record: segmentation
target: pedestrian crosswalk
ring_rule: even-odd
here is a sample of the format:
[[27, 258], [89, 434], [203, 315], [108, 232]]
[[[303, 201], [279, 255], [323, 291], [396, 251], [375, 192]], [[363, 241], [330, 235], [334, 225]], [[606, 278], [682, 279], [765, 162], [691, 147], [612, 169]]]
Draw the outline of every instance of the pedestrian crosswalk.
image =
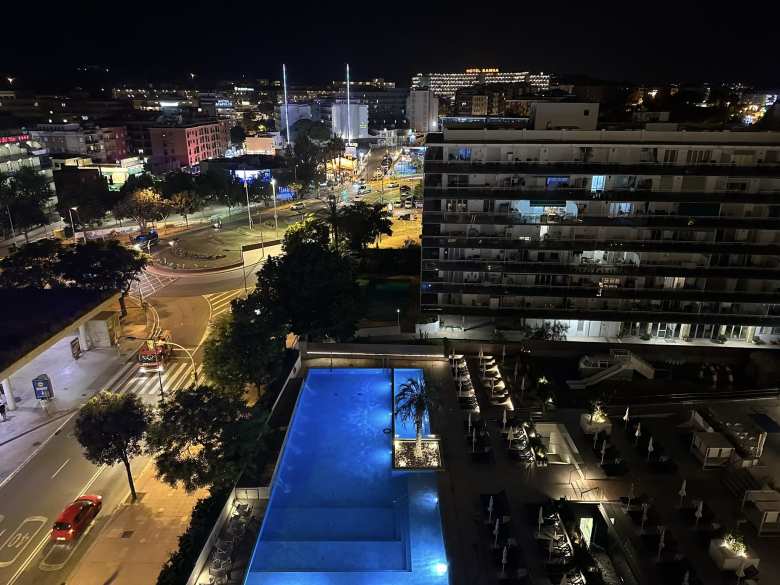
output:
[[[193, 368], [190, 360], [170, 360], [162, 372], [140, 372], [140, 365], [133, 368], [121, 379], [114, 384], [112, 390], [118, 392], [126, 392], [133, 393], [141, 397], [160, 396], [162, 383], [162, 394], [167, 394], [184, 387], [194, 384]], [[203, 365], [198, 363], [196, 371], [199, 383], [203, 381]]]
[[161, 276], [145, 270], [140, 273], [137, 281], [131, 288], [131, 295], [139, 296], [144, 299], [170, 285], [179, 279], [175, 277]]
[[211, 313], [211, 321], [214, 321], [215, 319], [231, 310], [231, 303], [234, 299], [238, 298], [244, 294], [244, 289], [234, 289], [236, 290], [225, 291], [218, 293], [203, 295], [209, 305]]

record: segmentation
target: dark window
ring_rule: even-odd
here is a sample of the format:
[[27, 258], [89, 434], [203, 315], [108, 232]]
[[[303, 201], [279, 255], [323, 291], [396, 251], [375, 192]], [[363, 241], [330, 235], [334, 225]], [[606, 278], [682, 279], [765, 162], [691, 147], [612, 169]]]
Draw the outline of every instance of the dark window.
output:
[[585, 109], [584, 111], [584, 115], [587, 116], [589, 116], [589, 109]]

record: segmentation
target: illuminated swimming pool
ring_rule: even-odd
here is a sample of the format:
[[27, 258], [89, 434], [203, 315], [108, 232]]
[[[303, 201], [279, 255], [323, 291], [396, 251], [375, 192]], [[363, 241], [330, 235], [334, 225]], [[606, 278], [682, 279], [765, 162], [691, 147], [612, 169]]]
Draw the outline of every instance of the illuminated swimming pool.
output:
[[[263, 523], [245, 581], [245, 585], [283, 585], [302, 584], [345, 585], [448, 584], [447, 564], [441, 527], [435, 472], [405, 472], [393, 470], [391, 465], [392, 415], [391, 372], [383, 369], [312, 369], [304, 382], [288, 432]], [[396, 370], [396, 387], [410, 377], [422, 376], [421, 370]]]

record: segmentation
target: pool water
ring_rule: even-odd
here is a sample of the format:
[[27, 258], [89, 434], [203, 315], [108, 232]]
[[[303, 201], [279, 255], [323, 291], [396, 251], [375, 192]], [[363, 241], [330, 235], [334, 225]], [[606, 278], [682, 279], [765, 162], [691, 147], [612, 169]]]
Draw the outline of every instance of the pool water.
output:
[[[363, 584], [446, 584], [448, 579], [434, 472], [405, 472], [392, 470], [391, 452], [392, 402], [391, 389], [392, 371], [383, 369], [344, 369], [311, 369], [301, 390], [276, 473], [268, 506], [245, 581], [246, 585], [302, 584], [307, 583], [342, 585]], [[422, 376], [422, 370], [396, 370], [396, 387], [410, 377]]]

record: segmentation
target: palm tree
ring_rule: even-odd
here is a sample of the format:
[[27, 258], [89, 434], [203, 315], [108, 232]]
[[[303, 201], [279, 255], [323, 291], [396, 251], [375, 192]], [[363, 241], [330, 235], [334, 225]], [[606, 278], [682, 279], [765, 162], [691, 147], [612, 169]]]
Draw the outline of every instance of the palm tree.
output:
[[415, 426], [416, 438], [415, 453], [418, 457], [422, 456], [422, 440], [423, 424], [426, 413], [430, 413], [437, 403], [436, 396], [436, 389], [423, 378], [409, 378], [406, 382], [400, 385], [396, 399], [396, 408], [395, 415], [400, 417], [402, 421], [413, 421]]
[[328, 205], [325, 211], [326, 215], [325, 220], [330, 226], [330, 231], [333, 235], [333, 249], [338, 252], [339, 248], [339, 225], [342, 220], [342, 215], [341, 211], [338, 207], [337, 199], [333, 198], [328, 198]]

